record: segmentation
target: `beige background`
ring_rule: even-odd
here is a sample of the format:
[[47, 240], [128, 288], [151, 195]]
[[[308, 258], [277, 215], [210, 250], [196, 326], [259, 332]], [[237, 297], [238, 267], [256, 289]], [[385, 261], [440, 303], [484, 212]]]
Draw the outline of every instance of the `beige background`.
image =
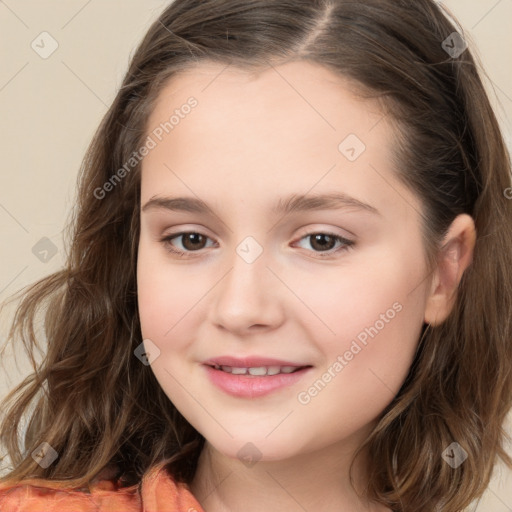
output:
[[[62, 231], [74, 199], [76, 178], [80, 163], [88, 143], [120, 84], [131, 54], [150, 24], [168, 2], [157, 0], [0, 0], [0, 27], [2, 54], [0, 70], [0, 92], [2, 156], [2, 170], [0, 174], [0, 226], [1, 234], [0, 301], [31, 282], [60, 268], [65, 256]], [[445, 0], [444, 4], [457, 16], [474, 42], [489, 77], [487, 84], [510, 148], [512, 119], [512, 0]], [[471, 509], [481, 512], [503, 512], [512, 510], [512, 473], [499, 467], [485, 497]], [[17, 368], [9, 352], [0, 365], [0, 398], [30, 370], [20, 351]], [[48, 51], [53, 43], [49, 36], [39, 36], [46, 30], [59, 46], [54, 53], [44, 60], [31, 46], [39, 44], [38, 52]], [[0, 318], [1, 345], [5, 340], [5, 334], [13, 307], [6, 309]], [[37, 242], [48, 250], [46, 262], [39, 260], [32, 251]], [[40, 37], [46, 38], [43, 49]]]

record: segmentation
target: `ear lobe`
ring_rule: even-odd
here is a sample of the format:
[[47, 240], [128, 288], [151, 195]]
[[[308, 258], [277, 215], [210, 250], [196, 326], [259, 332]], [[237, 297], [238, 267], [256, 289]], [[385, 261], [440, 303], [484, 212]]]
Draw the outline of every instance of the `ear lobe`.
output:
[[464, 272], [472, 262], [474, 248], [476, 241], [476, 231], [472, 217], [466, 214], [461, 214], [453, 221], [445, 237], [437, 259], [437, 264], [425, 308], [425, 322], [435, 326], [446, 320], [454, 306], [460, 281]]

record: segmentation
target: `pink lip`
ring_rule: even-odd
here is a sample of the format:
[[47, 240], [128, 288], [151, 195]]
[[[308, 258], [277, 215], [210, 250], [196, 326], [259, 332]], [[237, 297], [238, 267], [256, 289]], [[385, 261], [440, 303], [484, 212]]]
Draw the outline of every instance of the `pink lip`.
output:
[[[226, 393], [232, 396], [244, 398], [254, 398], [264, 396], [280, 389], [294, 385], [312, 368], [311, 365], [305, 365], [279, 360], [259, 357], [237, 358], [227, 356], [223, 356], [205, 361], [203, 365], [211, 382], [217, 387]], [[268, 376], [236, 375], [225, 372], [214, 368], [215, 365], [223, 366], [242, 367], [277, 366], [294, 366], [300, 369], [288, 374], [279, 374]]]

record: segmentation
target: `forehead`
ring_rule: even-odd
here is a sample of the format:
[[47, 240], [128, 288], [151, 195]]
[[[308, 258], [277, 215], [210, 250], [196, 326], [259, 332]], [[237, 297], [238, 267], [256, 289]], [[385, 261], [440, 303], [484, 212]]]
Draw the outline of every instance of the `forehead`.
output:
[[[285, 189], [303, 193], [315, 187], [314, 192], [347, 191], [360, 198], [373, 198], [373, 204], [379, 209], [396, 201], [398, 184], [389, 185], [394, 170], [393, 145], [393, 129], [387, 121], [377, 100], [361, 98], [353, 83], [321, 66], [303, 60], [256, 71], [248, 71], [213, 63], [204, 63], [173, 76], [161, 91], [148, 122], [147, 133], [151, 135], [159, 126], [162, 137], [142, 162], [142, 195], [148, 198], [164, 189], [182, 189], [213, 193], [222, 185], [229, 196], [228, 183], [233, 193], [241, 191], [262, 197]], [[192, 109], [183, 107], [193, 97], [197, 105]], [[356, 159], [350, 159], [354, 152], [362, 154]], [[171, 127], [169, 121], [172, 115], [175, 119]]]
[[[172, 138], [175, 143], [191, 137], [204, 141], [214, 137], [218, 146], [226, 142], [232, 147], [243, 142], [246, 149], [248, 140], [257, 140], [269, 150], [292, 141], [298, 144], [328, 148], [337, 156], [339, 143], [348, 135], [354, 134], [363, 140], [383, 116], [378, 100], [363, 99], [358, 96], [358, 90], [354, 83], [322, 66], [306, 61], [294, 61], [283, 65], [254, 70], [246, 70], [216, 63], [204, 62], [189, 69], [180, 71], [170, 79], [160, 92], [146, 126], [147, 134], [168, 121], [173, 113], [181, 114], [176, 126], [161, 135], [165, 138]], [[190, 108], [185, 104], [193, 97], [197, 105], [189, 115]]]
[[244, 69], [228, 65], [207, 61], [177, 72], [167, 81], [155, 103], [153, 111], [154, 116], [173, 107], [179, 107], [186, 99], [192, 95], [203, 100], [203, 105], [208, 99], [210, 108], [213, 102], [221, 108], [228, 106], [232, 116], [234, 109], [250, 112], [251, 106], [260, 107], [279, 107], [278, 112], [288, 107], [288, 113], [294, 107], [320, 118], [328, 126], [336, 122], [334, 108], [341, 100], [350, 98], [359, 111], [359, 117], [365, 111], [371, 111], [378, 116], [381, 112], [381, 105], [375, 100], [360, 98], [362, 86], [354, 81], [316, 63], [299, 60], [276, 66], [270, 64], [264, 68]]

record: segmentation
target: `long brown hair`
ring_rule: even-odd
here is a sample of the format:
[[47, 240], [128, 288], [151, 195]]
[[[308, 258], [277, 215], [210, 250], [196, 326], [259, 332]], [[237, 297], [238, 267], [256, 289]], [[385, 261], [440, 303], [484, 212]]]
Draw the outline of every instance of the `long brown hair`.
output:
[[[92, 140], [82, 164], [76, 207], [68, 225], [70, 250], [63, 269], [18, 292], [23, 295], [8, 338], [21, 340], [30, 355], [40, 338], [47, 339], [47, 353], [40, 366], [5, 398], [0, 436], [14, 467], [1, 481], [43, 477], [81, 488], [106, 467], [115, 464], [127, 485], [133, 485], [154, 464], [163, 460], [176, 480], [191, 482], [204, 439], [179, 413], [161, 389], [149, 366], [143, 366], [133, 353], [142, 340], [137, 307], [136, 266], [140, 208], [140, 164], [136, 165], [104, 195], [105, 186], [147, 138], [147, 121], [159, 92], [178, 71], [209, 61], [249, 69], [301, 59], [317, 63], [355, 82], [364, 94], [380, 98], [397, 134], [396, 175], [421, 199], [424, 208], [423, 231], [427, 258], [433, 269], [444, 233], [459, 213], [472, 215], [478, 232], [473, 261], [462, 277], [454, 307], [448, 319], [439, 326], [424, 326], [416, 357], [399, 393], [384, 412], [365, 444], [371, 458], [367, 496], [398, 511], [459, 511], [484, 492], [498, 457], [512, 465], [503, 445], [507, 435], [501, 427], [512, 403], [512, 203], [504, 192], [510, 185], [510, 159], [470, 49], [455, 55], [448, 50], [465, 39], [462, 29], [433, 0], [176, 0], [155, 20], [133, 57], [119, 92]], [[40, 467], [29, 454], [44, 441], [57, 451], [59, 457], [47, 468]], [[442, 459], [442, 452], [455, 441], [469, 454], [464, 463], [453, 469]], [[17, 432], [35, 399], [21, 448]], [[36, 331], [36, 316], [44, 305], [44, 332]]]

